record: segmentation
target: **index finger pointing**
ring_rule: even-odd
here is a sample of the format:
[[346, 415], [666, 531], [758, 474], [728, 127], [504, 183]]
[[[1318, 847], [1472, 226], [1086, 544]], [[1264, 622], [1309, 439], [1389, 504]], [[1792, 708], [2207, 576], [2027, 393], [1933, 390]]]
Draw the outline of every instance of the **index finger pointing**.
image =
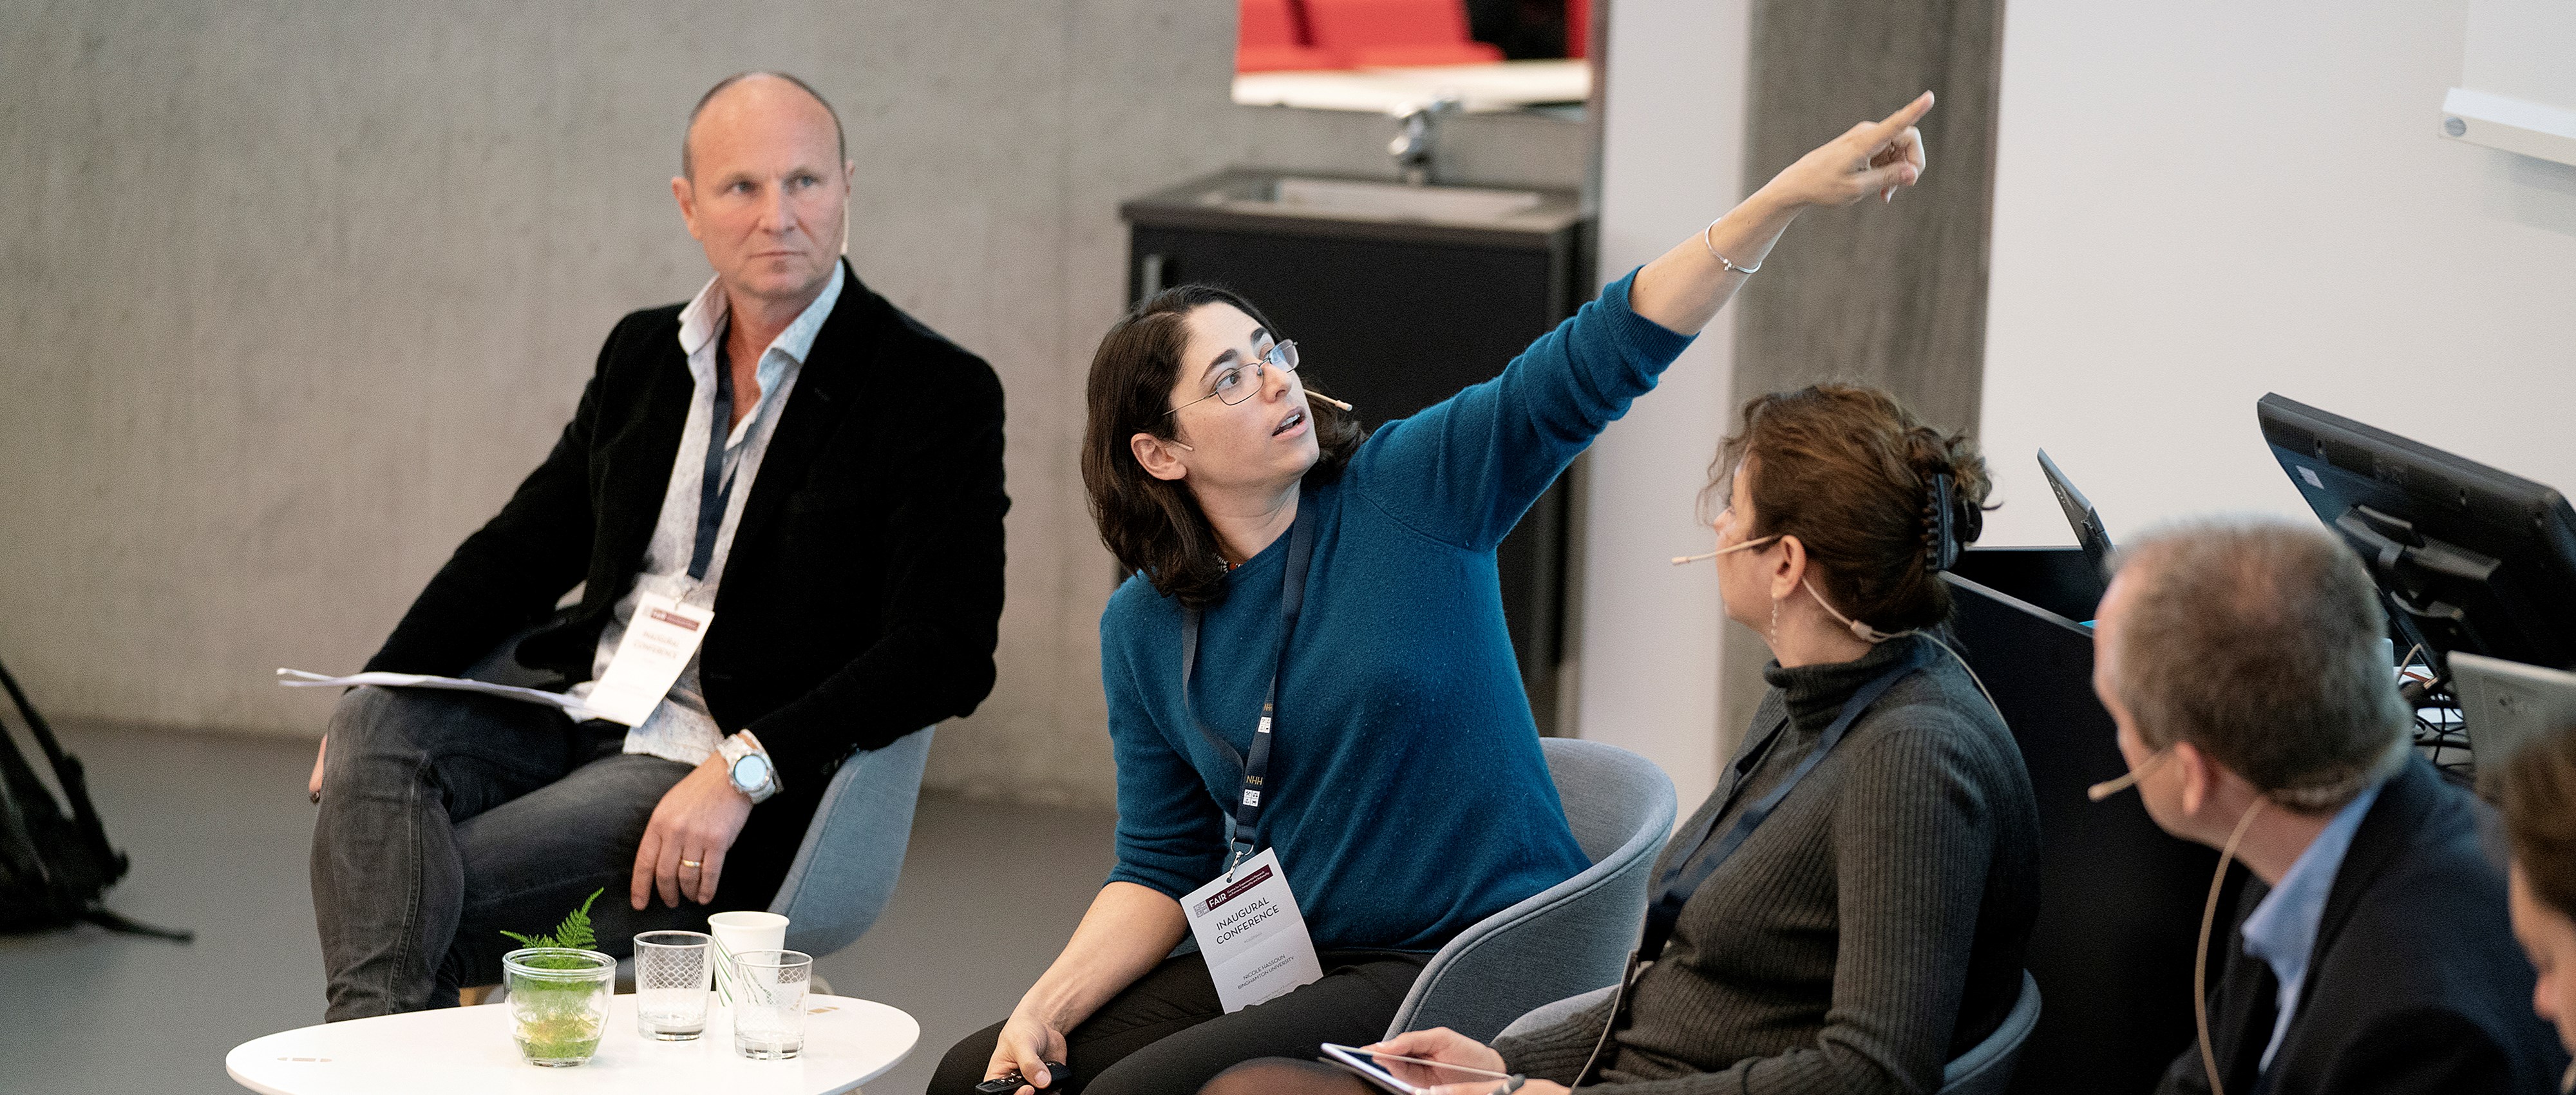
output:
[[1934, 93], [1928, 90], [1877, 124], [1872, 134], [1873, 143], [1891, 141], [1922, 118], [1934, 106]]

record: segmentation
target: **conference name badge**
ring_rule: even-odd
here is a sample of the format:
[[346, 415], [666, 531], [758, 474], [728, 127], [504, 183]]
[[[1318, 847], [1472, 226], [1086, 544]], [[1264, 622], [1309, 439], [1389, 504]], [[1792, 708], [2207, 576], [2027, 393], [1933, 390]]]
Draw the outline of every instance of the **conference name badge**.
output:
[[667, 694], [696, 651], [713, 619], [712, 609], [688, 605], [656, 592], [643, 593], [609, 666], [583, 703], [597, 717], [632, 727], [643, 722]]
[[1265, 849], [1230, 872], [1183, 897], [1182, 905], [1226, 1013], [1258, 1004], [1320, 979], [1323, 972], [1308, 931], [1274, 849]]

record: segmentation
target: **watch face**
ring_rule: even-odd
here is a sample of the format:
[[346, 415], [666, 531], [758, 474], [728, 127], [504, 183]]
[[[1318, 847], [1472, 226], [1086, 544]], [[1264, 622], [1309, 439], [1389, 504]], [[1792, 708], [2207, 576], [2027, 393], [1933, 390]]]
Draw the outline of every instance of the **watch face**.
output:
[[766, 757], [758, 754], [749, 754], [737, 761], [732, 769], [732, 780], [735, 786], [747, 793], [770, 783], [770, 764]]

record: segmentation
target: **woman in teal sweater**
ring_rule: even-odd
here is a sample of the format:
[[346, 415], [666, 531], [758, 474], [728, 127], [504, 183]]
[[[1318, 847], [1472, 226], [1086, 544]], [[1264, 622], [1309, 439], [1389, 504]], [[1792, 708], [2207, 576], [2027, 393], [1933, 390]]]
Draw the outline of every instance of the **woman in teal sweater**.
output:
[[[1913, 184], [1925, 166], [1915, 122], [1932, 104], [1928, 93], [1883, 122], [1863, 124], [1800, 160], [1721, 219], [1609, 288], [1490, 380], [1368, 436], [1330, 400], [1301, 386], [1295, 352], [1249, 302], [1222, 290], [1189, 285], [1146, 300], [1106, 336], [1091, 368], [1083, 472], [1105, 542], [1136, 574], [1115, 593], [1101, 623], [1102, 668], [1119, 780], [1118, 864], [1068, 945], [1007, 1021], [952, 1047], [929, 1090], [944, 1095], [1014, 1072], [1049, 1087], [1047, 1062], [1069, 1063], [1074, 1089], [1101, 1093], [1192, 1091], [1229, 1065], [1258, 1056], [1313, 1056], [1320, 1041], [1374, 1042], [1429, 955], [1460, 930], [1587, 867], [1552, 788], [1504, 626], [1494, 548], [1561, 471], [1679, 355], [1805, 207], [1843, 205]], [[1256, 852], [1274, 853], [1319, 957], [1320, 978], [1229, 1014], [1201, 954], [1167, 957], [1191, 931], [1181, 900]]]

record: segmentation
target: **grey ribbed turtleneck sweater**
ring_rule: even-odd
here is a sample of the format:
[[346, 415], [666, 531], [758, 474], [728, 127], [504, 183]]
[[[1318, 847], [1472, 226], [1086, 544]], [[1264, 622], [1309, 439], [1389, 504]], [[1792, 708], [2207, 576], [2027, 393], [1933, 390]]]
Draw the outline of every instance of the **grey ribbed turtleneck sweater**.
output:
[[[1918, 636], [1883, 643], [1854, 662], [1764, 671], [1771, 687], [1728, 774], [1751, 769], [1732, 804], [1723, 784], [1678, 831], [1687, 836], [1724, 803], [1718, 833], [1801, 762], [1852, 692], [1920, 644], [1932, 659], [1897, 683], [1854, 722], [1839, 745], [1685, 904], [1663, 957], [1640, 975], [1625, 1023], [1613, 1033], [1598, 1081], [1637, 1094], [1929, 1092], [1938, 1089], [1944, 1064], [1993, 1031], [2018, 998], [2026, 938], [2038, 907], [2038, 821], [2031, 783], [2010, 734], [1959, 664]], [[1604, 1004], [1545, 1029], [1495, 1043], [1514, 1071], [1567, 1083], [1588, 1056], [1607, 1018]], [[1691, 849], [1668, 846], [1654, 869], [1656, 878]], [[1784, 718], [1790, 723], [1767, 753], [1761, 743]]]

